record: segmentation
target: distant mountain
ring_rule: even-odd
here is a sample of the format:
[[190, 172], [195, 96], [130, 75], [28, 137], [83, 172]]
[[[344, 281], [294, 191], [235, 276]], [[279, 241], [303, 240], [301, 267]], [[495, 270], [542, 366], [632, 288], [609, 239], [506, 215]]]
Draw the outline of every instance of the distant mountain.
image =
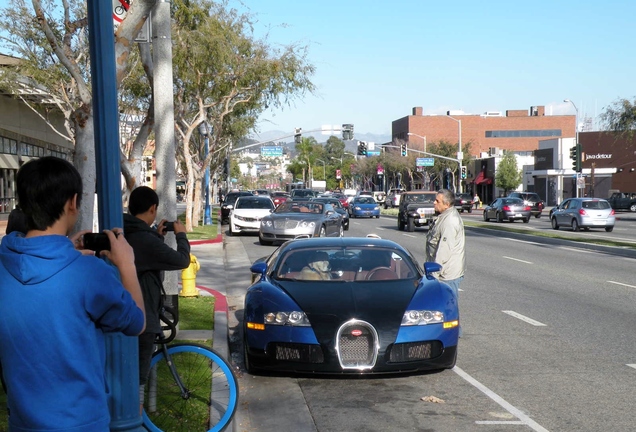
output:
[[[282, 142], [283, 143], [294, 143], [292, 132], [288, 131], [273, 130], [261, 132], [260, 134], [251, 137], [250, 142], [253, 143], [266, 141], [265, 142], [270, 141], [274, 143]], [[370, 142], [374, 142], [379, 144], [386, 143], [391, 141], [391, 135], [384, 135], [356, 132], [354, 129], [354, 140], [351, 142], [357, 142], [358, 140]], [[306, 137], [310, 136], [314, 137], [319, 143], [324, 143], [332, 135], [324, 135], [318, 131], [313, 133], [306, 133], [302, 135]], [[339, 133], [335, 135], [341, 138], [341, 134]], [[351, 146], [347, 143], [347, 150]], [[240, 143], [237, 147], [241, 147]]]

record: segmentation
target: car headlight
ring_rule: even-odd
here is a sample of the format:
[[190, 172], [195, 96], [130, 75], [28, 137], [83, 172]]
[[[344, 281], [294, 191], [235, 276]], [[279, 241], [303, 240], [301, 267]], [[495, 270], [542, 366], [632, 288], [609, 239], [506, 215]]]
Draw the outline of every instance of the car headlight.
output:
[[294, 311], [290, 312], [271, 312], [264, 315], [264, 320], [265, 324], [272, 325], [280, 325], [303, 326], [310, 326], [309, 320], [304, 312], [298, 311]]
[[379, 210], [379, 206], [375, 206], [374, 209], [375, 210]]
[[273, 225], [272, 221], [270, 220], [262, 220], [261, 223], [262, 226], [265, 227], [272, 227]]
[[444, 316], [443, 312], [439, 311], [423, 310], [408, 310], [404, 313], [401, 325], [406, 326], [425, 325], [429, 324], [444, 323]]
[[357, 206], [355, 206], [354, 209], [357, 210], [361, 210], [361, 207]]
[[316, 224], [314, 221], [301, 221], [299, 225], [300, 227], [305, 228], [309, 227], [310, 228], [314, 228]]

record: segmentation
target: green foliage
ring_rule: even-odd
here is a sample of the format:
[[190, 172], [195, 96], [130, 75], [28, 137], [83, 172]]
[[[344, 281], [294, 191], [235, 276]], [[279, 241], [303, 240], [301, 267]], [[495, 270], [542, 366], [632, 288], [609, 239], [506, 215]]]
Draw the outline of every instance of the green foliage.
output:
[[521, 170], [518, 169], [515, 155], [511, 152], [506, 152], [499, 163], [496, 170], [495, 178], [497, 186], [503, 189], [506, 195], [510, 191], [514, 190], [521, 184], [523, 179]]
[[633, 137], [636, 126], [636, 96], [633, 102], [631, 102], [627, 99], [619, 99], [612, 104], [612, 105], [605, 108], [605, 112], [600, 115], [602, 121], [605, 129], [616, 132], [629, 138]]

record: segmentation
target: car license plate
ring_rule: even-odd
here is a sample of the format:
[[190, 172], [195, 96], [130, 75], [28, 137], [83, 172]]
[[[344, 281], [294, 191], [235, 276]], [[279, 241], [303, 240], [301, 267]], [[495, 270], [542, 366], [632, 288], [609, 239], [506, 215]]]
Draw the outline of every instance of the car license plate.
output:
[[426, 223], [427, 219], [423, 218], [419, 218], [421, 219], [418, 219], [418, 223]]
[[519, 218], [523, 216], [520, 214], [515, 214], [515, 217]]
[[592, 224], [597, 225], [605, 225], [605, 221], [601, 220], [596, 220], [592, 222], [594, 223]]

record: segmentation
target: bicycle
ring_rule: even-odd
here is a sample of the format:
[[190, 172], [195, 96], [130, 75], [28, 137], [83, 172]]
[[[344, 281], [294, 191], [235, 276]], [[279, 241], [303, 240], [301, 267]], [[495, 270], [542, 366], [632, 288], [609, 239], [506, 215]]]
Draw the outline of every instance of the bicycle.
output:
[[185, 431], [194, 432], [201, 431], [216, 432], [223, 431], [232, 420], [238, 404], [238, 383], [229, 363], [213, 349], [194, 343], [180, 343], [168, 345], [175, 337], [178, 316], [172, 308], [165, 306], [160, 315], [163, 331], [156, 340], [158, 348], [151, 359], [151, 374], [146, 390], [143, 417], [144, 427], [152, 432]]

